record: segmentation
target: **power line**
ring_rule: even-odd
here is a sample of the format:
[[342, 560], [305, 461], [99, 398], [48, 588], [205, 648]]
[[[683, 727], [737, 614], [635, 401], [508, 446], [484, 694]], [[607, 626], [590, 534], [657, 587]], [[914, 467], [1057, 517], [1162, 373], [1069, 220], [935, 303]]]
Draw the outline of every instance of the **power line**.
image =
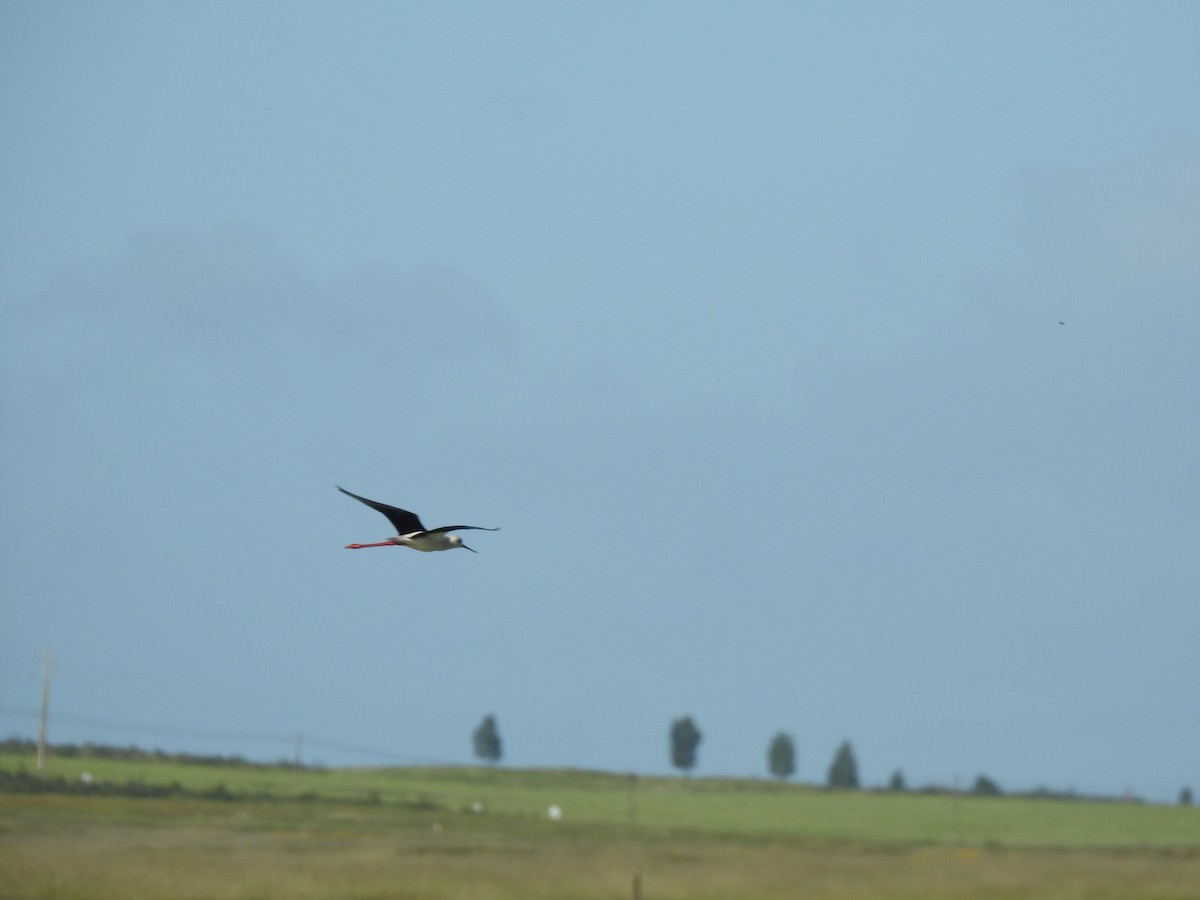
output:
[[56, 716], [56, 721], [107, 731], [133, 732], [141, 734], [152, 734], [167, 737], [176, 737], [213, 740], [234, 740], [270, 742], [276, 743], [293, 741], [294, 735], [287, 734], [230, 730], [218, 731], [177, 726], [159, 725], [59, 712]]
[[[202, 740], [231, 741], [248, 741], [296, 746], [297, 733], [290, 734], [236, 730], [215, 730], [153, 724], [113, 719], [58, 711], [54, 714], [56, 722], [109, 732]], [[447, 761], [395, 753], [390, 751], [337, 741], [313, 738], [304, 733], [303, 744], [308, 747], [401, 763], [427, 765], [451, 764]], [[15, 714], [27, 719], [39, 719], [37, 711], [31, 708], [0, 704], [0, 713]]]
[[6, 713], [21, 716], [27, 718], [34, 719], [38, 718], [38, 710], [31, 707], [22, 707], [12, 706], [5, 704], [0, 704], [0, 713]]
[[421, 757], [417, 757], [337, 742], [310, 739], [306, 735], [305, 740], [306, 745], [329, 750], [357, 755], [370, 756], [395, 762], [419, 765], [453, 765], [450, 761]]

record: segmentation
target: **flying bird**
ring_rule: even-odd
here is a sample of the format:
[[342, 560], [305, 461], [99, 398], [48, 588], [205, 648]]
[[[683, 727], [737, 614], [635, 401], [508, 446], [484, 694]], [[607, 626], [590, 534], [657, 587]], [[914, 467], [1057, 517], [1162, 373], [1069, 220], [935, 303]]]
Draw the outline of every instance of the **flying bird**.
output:
[[346, 549], [359, 549], [372, 547], [393, 546], [409, 547], [422, 552], [430, 552], [461, 548], [477, 552], [463, 543], [461, 537], [450, 532], [465, 530], [477, 530], [498, 531], [500, 528], [486, 528], [478, 526], [454, 525], [425, 529], [416, 513], [365, 498], [347, 491], [339, 486], [338, 490], [383, 514], [397, 530], [398, 534], [382, 542], [361, 544], [353, 543], [346, 545]]

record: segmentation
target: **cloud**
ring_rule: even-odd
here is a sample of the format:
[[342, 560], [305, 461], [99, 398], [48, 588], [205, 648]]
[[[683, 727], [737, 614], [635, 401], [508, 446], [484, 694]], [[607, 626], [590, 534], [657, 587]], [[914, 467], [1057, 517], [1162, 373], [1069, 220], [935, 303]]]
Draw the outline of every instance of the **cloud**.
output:
[[12, 302], [4, 312], [13, 353], [7, 364], [17, 390], [74, 392], [91, 378], [154, 377], [145, 368], [182, 367], [187, 360], [199, 369], [239, 372], [250, 378], [297, 382], [374, 380], [400, 388], [409, 377], [418, 381], [432, 373], [458, 370], [485, 371], [512, 364], [520, 350], [516, 320], [481, 284], [451, 268], [404, 272], [386, 265], [364, 266], [322, 284], [260, 231], [235, 224], [205, 232], [182, 230], [146, 232], [131, 239], [122, 258], [102, 270], [64, 274], [31, 302]]
[[1017, 310], [1039, 309], [1050, 318], [1109, 331], [1138, 328], [1147, 320], [1194, 316], [1200, 294], [1200, 152], [1200, 144], [1186, 144], [1104, 170], [1074, 175], [1043, 175], [1027, 183], [1026, 240], [1033, 259], [1025, 275], [991, 293], [991, 300]]
[[124, 314], [153, 326], [169, 336], [188, 341], [220, 342], [279, 331], [294, 331], [304, 326], [319, 303], [318, 289], [293, 261], [286, 258], [265, 234], [244, 226], [228, 226], [203, 234], [183, 230], [147, 232], [132, 239], [115, 278], [93, 301], [101, 306], [94, 313]]
[[405, 273], [384, 265], [362, 266], [322, 290], [318, 318], [322, 337], [333, 337], [351, 345], [373, 348], [400, 368], [414, 370], [437, 365], [469, 365], [474, 361], [506, 364], [514, 362], [519, 350], [518, 329], [514, 318], [488, 295], [486, 288], [452, 268], [427, 268]]

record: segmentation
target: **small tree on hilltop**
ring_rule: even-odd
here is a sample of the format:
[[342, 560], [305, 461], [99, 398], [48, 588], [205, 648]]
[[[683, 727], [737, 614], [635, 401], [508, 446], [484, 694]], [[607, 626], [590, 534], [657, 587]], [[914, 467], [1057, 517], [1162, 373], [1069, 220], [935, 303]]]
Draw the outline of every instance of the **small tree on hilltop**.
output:
[[906, 782], [903, 774], [900, 769], [896, 769], [892, 774], [888, 786], [888, 791], [898, 792], [902, 792], [906, 790]]
[[495, 717], [489, 714], [482, 721], [473, 733], [473, 743], [475, 756], [490, 765], [496, 764], [502, 758], [502, 743]]
[[851, 743], [847, 740], [842, 743], [837, 750], [829, 769], [827, 779], [829, 787], [839, 789], [858, 789], [860, 785], [855, 756]]
[[1178, 804], [1181, 806], [1189, 806], [1193, 805], [1193, 793], [1191, 787], [1185, 787], [1181, 789], [1178, 799]]
[[690, 774], [690, 770], [697, 764], [697, 749], [703, 735], [689, 715], [673, 721], [670, 731], [670, 752], [672, 765], [680, 769], [686, 774]]
[[972, 787], [972, 793], [981, 796], [999, 796], [1003, 793], [996, 782], [984, 775], [981, 774], [977, 776]]
[[789, 778], [795, 771], [795, 746], [792, 737], [784, 732], [779, 732], [771, 741], [768, 751], [768, 765], [770, 773], [775, 777], [781, 780]]

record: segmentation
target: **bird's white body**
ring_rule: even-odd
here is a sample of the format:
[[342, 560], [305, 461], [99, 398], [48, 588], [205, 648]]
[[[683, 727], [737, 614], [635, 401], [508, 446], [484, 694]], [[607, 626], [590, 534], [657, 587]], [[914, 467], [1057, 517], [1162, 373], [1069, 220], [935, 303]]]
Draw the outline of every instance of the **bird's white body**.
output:
[[423, 552], [431, 552], [448, 550], [457, 548], [462, 545], [462, 539], [459, 535], [434, 532], [416, 532], [404, 535], [399, 535], [388, 539], [393, 543]]

